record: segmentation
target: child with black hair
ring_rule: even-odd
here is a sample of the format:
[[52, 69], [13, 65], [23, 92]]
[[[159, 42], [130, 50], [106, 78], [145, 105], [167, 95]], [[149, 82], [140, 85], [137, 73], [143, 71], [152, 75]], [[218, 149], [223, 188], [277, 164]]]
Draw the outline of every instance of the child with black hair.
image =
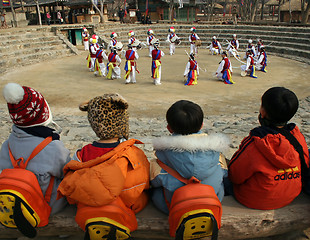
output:
[[305, 162], [309, 167], [309, 154], [307, 145], [304, 137], [296, 125], [288, 122], [295, 114], [299, 105], [297, 97], [292, 91], [283, 87], [273, 87], [266, 91], [262, 96], [259, 114], [259, 121], [261, 126], [254, 128], [246, 138], [242, 141], [238, 151], [234, 154], [229, 164], [228, 169], [229, 178], [233, 184], [234, 197], [241, 203], [249, 208], [260, 209], [276, 209], [286, 206], [296, 198], [302, 190], [301, 171], [301, 161], [298, 153], [285, 135], [293, 135], [302, 147]]
[[[156, 151], [156, 157], [162, 162], [179, 173], [183, 177], [187, 179], [194, 177], [201, 181], [202, 184], [211, 185], [214, 189], [220, 201], [222, 200], [224, 195], [223, 178], [226, 170], [222, 169], [221, 164], [221, 160], [225, 157], [221, 154], [229, 144], [229, 138], [222, 134], [213, 134], [208, 135], [201, 132], [204, 115], [200, 106], [190, 101], [184, 100], [180, 100], [173, 104], [168, 110], [166, 114], [167, 128], [172, 135], [158, 138], [153, 141], [154, 150]], [[151, 160], [151, 183], [154, 188], [153, 190], [152, 199], [156, 207], [164, 213], [169, 214], [169, 209], [167, 205], [170, 203], [174, 191], [183, 186], [184, 184], [161, 168], [156, 161]]]

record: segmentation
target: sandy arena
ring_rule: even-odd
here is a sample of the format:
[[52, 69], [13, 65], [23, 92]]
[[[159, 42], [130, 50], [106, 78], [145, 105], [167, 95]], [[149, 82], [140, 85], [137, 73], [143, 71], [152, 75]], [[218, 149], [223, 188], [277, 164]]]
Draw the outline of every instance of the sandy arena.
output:
[[[167, 109], [175, 100], [184, 99], [191, 100], [201, 105], [206, 115], [218, 115], [232, 113], [248, 113], [258, 111], [262, 92], [273, 86], [284, 86], [294, 91], [301, 100], [310, 95], [310, 84], [308, 80], [310, 73], [309, 65], [284, 58], [268, 55], [267, 73], [257, 71], [257, 79], [240, 76], [240, 63], [235, 59], [231, 58], [233, 69], [232, 79], [236, 82], [232, 85], [224, 84], [213, 77], [213, 73], [217, 70], [218, 64], [221, 60], [220, 56], [212, 56], [206, 48], [200, 48], [197, 60], [200, 67], [208, 72], [200, 71], [200, 75], [196, 86], [183, 86], [184, 79], [183, 74], [188, 58], [185, 52], [185, 48], [176, 48], [176, 55], [170, 56], [168, 48], [164, 48], [165, 55], [162, 59], [162, 85], [158, 86], [153, 85], [151, 75], [151, 60], [147, 55], [147, 49], [143, 49], [138, 52], [140, 57], [137, 63], [140, 74], [137, 74], [137, 84], [124, 84], [124, 79], [108, 80], [102, 77], [95, 77], [93, 73], [89, 72], [86, 66], [86, 60], [87, 52], [81, 51], [80, 55], [55, 59], [16, 69], [1, 76], [0, 89], [8, 82], [16, 82], [23, 85], [30, 86], [42, 93], [48, 101], [55, 115], [60, 111], [66, 111], [64, 107], [73, 114], [79, 113], [77, 106], [81, 102], [103, 93], [118, 92], [128, 100], [130, 105], [129, 109], [131, 116], [140, 117], [149, 117], [164, 116]], [[124, 76], [124, 59], [121, 65], [122, 77]], [[5, 103], [1, 97], [0, 103]]]

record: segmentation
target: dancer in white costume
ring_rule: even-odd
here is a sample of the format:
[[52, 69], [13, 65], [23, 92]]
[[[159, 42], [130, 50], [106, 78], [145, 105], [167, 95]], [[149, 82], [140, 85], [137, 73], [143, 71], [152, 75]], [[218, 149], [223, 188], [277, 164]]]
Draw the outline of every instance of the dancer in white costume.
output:
[[232, 39], [229, 43], [227, 49], [229, 57], [231, 57], [231, 55], [235, 56], [239, 58], [239, 55], [238, 51], [239, 47], [239, 42], [237, 38], [237, 35], [235, 34], [233, 34]]
[[131, 83], [136, 83], [136, 77], [137, 65], [135, 59], [136, 61], [139, 57], [138, 53], [135, 51], [133, 49], [131, 44], [128, 44], [128, 49], [125, 54], [126, 61], [124, 70], [125, 68], [126, 73], [124, 77], [125, 78], [125, 82], [126, 84]]
[[221, 49], [222, 49], [220, 42], [216, 39], [216, 36], [213, 36], [212, 39], [212, 41], [210, 46], [210, 50], [212, 55], [216, 55], [221, 53]]
[[149, 57], [152, 57], [152, 52], [154, 48], [153, 44], [151, 43], [153, 42], [155, 38], [154, 33], [152, 29], [149, 29], [147, 32], [148, 35], [147, 40], [147, 44], [149, 47]]
[[196, 44], [197, 39], [198, 40], [200, 40], [199, 36], [196, 33], [196, 28], [194, 27], [192, 27], [190, 31], [191, 31], [191, 34], [189, 36], [189, 41], [191, 45], [190, 46], [190, 54], [197, 54], [198, 52]]
[[111, 80], [112, 79], [117, 79], [121, 78], [121, 71], [119, 66], [121, 62], [121, 58], [118, 56], [116, 48], [112, 48], [111, 52], [108, 57], [107, 72], [107, 79]]
[[106, 65], [104, 61], [107, 61], [108, 59], [108, 58], [105, 51], [103, 50], [104, 46], [103, 44], [99, 47], [101, 48], [97, 50], [96, 56], [96, 60], [94, 70], [94, 75], [97, 76], [101, 76], [105, 77], [106, 75]]
[[87, 51], [89, 51], [89, 34], [87, 29], [86, 28], [86, 27], [83, 28], [82, 37], [84, 46], [84, 50]]
[[170, 44], [170, 49], [169, 47], [170, 52], [170, 56], [171, 55], [175, 54], [175, 48], [176, 44], [179, 40], [179, 38], [175, 33], [175, 29], [174, 27], [170, 27], [168, 31], [169, 31], [169, 33], [167, 37], [167, 42], [171, 43]]
[[161, 63], [160, 58], [164, 56], [164, 52], [158, 49], [159, 45], [159, 41], [158, 40], [152, 45], [154, 45], [154, 49], [152, 51], [152, 77], [154, 80], [154, 84], [157, 85], [161, 85]]

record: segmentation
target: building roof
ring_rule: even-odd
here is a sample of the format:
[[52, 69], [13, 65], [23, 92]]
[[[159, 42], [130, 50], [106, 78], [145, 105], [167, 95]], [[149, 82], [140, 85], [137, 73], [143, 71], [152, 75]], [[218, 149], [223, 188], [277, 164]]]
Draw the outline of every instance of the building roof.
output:
[[301, 11], [301, 1], [299, 0], [291, 0], [291, 3], [289, 3], [289, 1], [280, 6], [280, 11], [289, 11], [291, 8], [291, 11]]

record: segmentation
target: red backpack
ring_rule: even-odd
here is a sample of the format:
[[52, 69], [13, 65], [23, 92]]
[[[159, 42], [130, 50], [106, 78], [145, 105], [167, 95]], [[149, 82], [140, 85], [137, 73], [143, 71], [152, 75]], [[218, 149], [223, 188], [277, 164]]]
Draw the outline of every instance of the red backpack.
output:
[[174, 177], [186, 184], [186, 185], [179, 188], [174, 192], [171, 202], [168, 206], [169, 210], [169, 217], [170, 235], [178, 240], [193, 239], [197, 239], [212, 236], [211, 239], [216, 240], [218, 236], [218, 231], [221, 226], [222, 206], [212, 186], [201, 184], [197, 178], [193, 177], [189, 179], [185, 179], [177, 172], [157, 159], [158, 164], [167, 172]]
[[52, 137], [47, 137], [36, 147], [26, 161], [22, 158], [15, 160], [9, 147], [9, 155], [14, 168], [12, 169], [4, 169], [0, 175], [0, 223], [6, 227], [11, 228], [16, 228], [27, 237], [32, 238], [36, 237], [36, 227], [47, 226], [51, 210], [51, 208], [48, 203], [50, 200], [54, 182], [54, 177], [52, 176], [47, 190], [45, 196], [43, 194], [37, 179], [34, 173], [26, 169], [28, 162], [33, 158], [46, 146], [52, 141]]

